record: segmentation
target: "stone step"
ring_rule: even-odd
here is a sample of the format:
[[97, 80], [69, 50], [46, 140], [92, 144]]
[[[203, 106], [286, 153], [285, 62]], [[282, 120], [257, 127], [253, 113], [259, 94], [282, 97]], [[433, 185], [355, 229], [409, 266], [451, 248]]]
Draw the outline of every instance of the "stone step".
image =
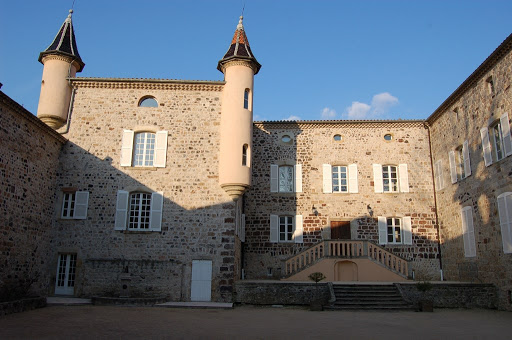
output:
[[335, 303], [327, 308], [325, 309], [336, 310], [414, 310], [413, 306], [409, 305], [403, 298], [397, 288], [393, 285], [335, 285], [333, 287], [336, 299]]
[[401, 296], [395, 297], [377, 298], [373, 297], [361, 296], [359, 297], [336, 297], [336, 301], [348, 301], [346, 302], [355, 301], [367, 301], [378, 302], [397, 301], [404, 301], [402, 297]]
[[414, 307], [410, 305], [396, 306], [348, 306], [336, 305], [334, 306], [326, 306], [325, 305], [324, 310], [331, 311], [348, 310], [371, 311], [375, 310], [398, 311], [415, 311]]

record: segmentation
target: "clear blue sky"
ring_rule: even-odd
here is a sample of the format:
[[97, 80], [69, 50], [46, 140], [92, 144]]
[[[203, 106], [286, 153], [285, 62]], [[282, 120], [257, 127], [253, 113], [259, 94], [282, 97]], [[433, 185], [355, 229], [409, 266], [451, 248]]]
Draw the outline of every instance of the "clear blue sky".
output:
[[[257, 120], [280, 120], [296, 116], [302, 120], [329, 119], [422, 119], [428, 117], [485, 59], [512, 31], [512, 0], [353, 1], [293, 0], [246, 0], [244, 24], [253, 52], [263, 67], [255, 79], [254, 115]], [[111, 77], [222, 80], [223, 76], [215, 67], [228, 48], [245, 0], [133, 1], [75, 0], [73, 20], [79, 52], [86, 65], [81, 77]], [[42, 67], [37, 61], [38, 56], [51, 42], [68, 13], [73, 0], [31, 1], [0, 0], [0, 82], [4, 84], [1, 90], [35, 114], [39, 95]]]

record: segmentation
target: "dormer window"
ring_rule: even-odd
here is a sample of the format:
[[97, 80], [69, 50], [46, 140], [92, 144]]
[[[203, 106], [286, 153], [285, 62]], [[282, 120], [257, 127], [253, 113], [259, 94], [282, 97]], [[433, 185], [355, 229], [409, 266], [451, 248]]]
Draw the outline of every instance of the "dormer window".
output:
[[143, 97], [139, 102], [138, 106], [141, 107], [158, 107], [158, 104], [155, 98], [147, 96], [148, 97]]

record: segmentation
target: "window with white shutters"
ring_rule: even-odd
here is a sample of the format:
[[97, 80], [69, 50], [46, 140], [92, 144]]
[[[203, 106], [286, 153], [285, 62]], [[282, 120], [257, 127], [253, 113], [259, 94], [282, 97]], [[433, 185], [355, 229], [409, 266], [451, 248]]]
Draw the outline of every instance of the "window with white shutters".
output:
[[503, 113], [500, 118], [487, 127], [483, 127], [480, 131], [482, 145], [483, 155], [485, 166], [489, 166], [494, 162], [496, 162], [508, 156], [512, 155], [512, 143], [509, 118], [508, 113]]
[[126, 167], [165, 167], [166, 162], [168, 133], [167, 131], [149, 132], [145, 131], [135, 132], [131, 130], [124, 130], [123, 134], [120, 165]]
[[116, 211], [115, 226], [115, 230], [146, 231], [161, 231], [161, 227], [163, 208], [163, 192], [157, 192], [150, 193], [144, 192], [130, 192], [119, 190], [117, 196]]
[[373, 164], [374, 184], [374, 189], [376, 193], [386, 193], [409, 192], [408, 168], [406, 164], [393, 165], [389, 165]]
[[271, 167], [271, 178], [270, 182], [271, 192], [291, 193], [296, 192], [302, 192], [302, 167], [300, 164], [292, 165], [276, 165], [272, 164]]
[[88, 204], [89, 192], [85, 191], [75, 191], [73, 192], [66, 192], [63, 194], [63, 198], [61, 216], [62, 219], [87, 219], [87, 214]]
[[270, 241], [276, 243], [303, 243], [303, 222], [302, 215], [270, 215]]
[[475, 233], [474, 232], [473, 220], [472, 207], [468, 206], [461, 209], [462, 231], [463, 240], [465, 257], [475, 257], [476, 255]]
[[500, 194], [497, 198], [499, 217], [501, 232], [504, 253], [512, 253], [512, 192], [507, 192]]
[[382, 244], [399, 244], [412, 245], [412, 229], [411, 218], [410, 216], [400, 217], [391, 217], [379, 216], [378, 219], [379, 243]]
[[444, 187], [444, 180], [443, 173], [442, 160], [437, 160], [439, 161], [436, 161], [434, 166], [435, 180], [435, 185], [437, 190], [442, 190]]
[[357, 164], [351, 164], [347, 166], [341, 165], [337, 165], [323, 164], [323, 193], [358, 193], [358, 179]]

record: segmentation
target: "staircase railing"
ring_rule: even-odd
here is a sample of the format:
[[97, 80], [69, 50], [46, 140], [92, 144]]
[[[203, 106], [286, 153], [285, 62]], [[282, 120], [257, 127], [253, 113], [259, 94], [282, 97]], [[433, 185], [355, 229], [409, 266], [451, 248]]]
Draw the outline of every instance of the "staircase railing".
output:
[[309, 248], [292, 257], [285, 262], [285, 272], [287, 276], [298, 272], [310, 265], [318, 261], [319, 259], [332, 257], [341, 258], [367, 258], [382, 265], [388, 269], [405, 277], [409, 277], [409, 262], [402, 258], [367, 240], [356, 241], [346, 240], [327, 240], [316, 244]]

